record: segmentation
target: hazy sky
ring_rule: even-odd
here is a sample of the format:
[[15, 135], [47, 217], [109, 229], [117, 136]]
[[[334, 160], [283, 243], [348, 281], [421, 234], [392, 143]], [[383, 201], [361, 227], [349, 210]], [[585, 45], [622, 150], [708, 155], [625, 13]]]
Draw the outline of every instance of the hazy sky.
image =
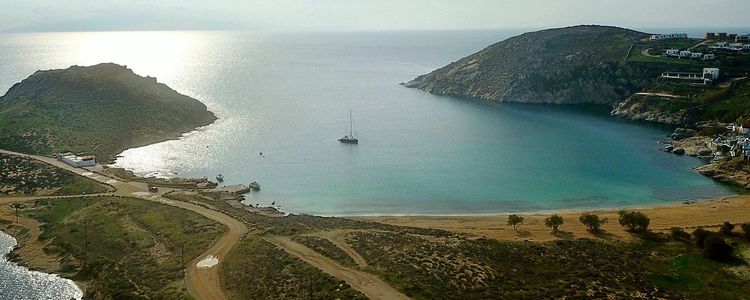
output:
[[249, 0], [131, 0], [125, 1], [103, 0], [0, 0], [0, 31], [61, 31], [130, 30], [217, 29], [256, 30], [355, 30], [525, 28], [555, 27], [580, 24], [597, 24], [641, 28], [668, 27], [750, 27], [750, 0], [632, 0], [622, 1], [592, 0], [532, 0], [514, 1], [460, 0], [272, 0], [265, 1]]

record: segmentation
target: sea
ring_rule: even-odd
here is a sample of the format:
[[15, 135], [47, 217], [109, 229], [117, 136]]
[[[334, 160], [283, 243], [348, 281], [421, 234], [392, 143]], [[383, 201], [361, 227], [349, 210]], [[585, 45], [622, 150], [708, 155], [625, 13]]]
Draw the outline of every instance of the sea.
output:
[[[658, 149], [673, 128], [612, 118], [608, 107], [584, 105], [533, 105], [498, 103], [435, 95], [399, 85], [527, 29], [498, 30], [327, 32], [250, 32], [216, 31], [12, 33], [0, 35], [0, 90], [4, 91], [37, 70], [111, 62], [126, 65], [139, 75], [152, 76], [180, 92], [201, 101], [220, 118], [215, 123], [192, 132], [179, 139], [126, 150], [114, 164], [147, 176], [214, 177], [222, 173], [225, 185], [258, 182], [263, 190], [248, 194], [245, 204], [276, 205], [286, 212], [334, 216], [431, 214], [435, 215], [486, 214], [648, 206], [712, 198], [736, 193], [733, 189], [691, 171], [706, 161], [669, 154]], [[336, 140], [350, 133], [350, 110], [359, 145], [341, 144]], [[704, 30], [691, 29], [690, 36], [700, 36]]]

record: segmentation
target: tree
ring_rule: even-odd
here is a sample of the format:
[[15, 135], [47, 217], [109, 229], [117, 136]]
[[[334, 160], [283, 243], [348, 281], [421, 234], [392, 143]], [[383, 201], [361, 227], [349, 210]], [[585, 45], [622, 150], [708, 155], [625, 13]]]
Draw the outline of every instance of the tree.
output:
[[517, 226], [523, 224], [524, 220], [524, 217], [519, 216], [515, 214], [512, 214], [508, 216], [507, 224], [513, 226], [513, 229], [516, 230]]
[[558, 227], [564, 223], [564, 218], [556, 214], [553, 214], [545, 219], [545, 226], [548, 227], [552, 228], [553, 232], [553, 233], [557, 233], [559, 231]]
[[734, 230], [735, 226], [729, 222], [724, 222], [722, 226], [720, 228], [720, 232], [725, 235], [730, 236], [732, 235], [732, 231]]
[[650, 219], [646, 215], [641, 212], [635, 211], [627, 211], [623, 210], [618, 213], [619, 215], [619, 224], [624, 227], [628, 227], [628, 231], [637, 231], [642, 232], [647, 230], [650, 223]]
[[725, 259], [731, 258], [733, 250], [733, 247], [727, 243], [721, 235], [715, 233], [711, 233], [705, 238], [703, 250], [705, 256], [711, 258], [720, 260]]
[[745, 239], [748, 239], [746, 240], [750, 241], [750, 223], [745, 223], [741, 225], [741, 228], [743, 231]]
[[589, 231], [594, 232], [598, 232], [601, 230], [601, 226], [607, 222], [607, 218], [601, 218], [597, 215], [589, 213], [584, 213], [579, 217], [579, 221], [587, 227]]

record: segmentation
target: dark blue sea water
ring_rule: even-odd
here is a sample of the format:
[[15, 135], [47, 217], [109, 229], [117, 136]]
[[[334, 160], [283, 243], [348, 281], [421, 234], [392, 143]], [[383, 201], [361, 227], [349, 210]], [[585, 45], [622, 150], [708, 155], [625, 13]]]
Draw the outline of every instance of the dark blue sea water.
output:
[[[250, 195], [249, 203], [278, 203], [285, 211], [329, 215], [372, 214], [471, 214], [652, 205], [690, 199], [701, 199], [733, 193], [727, 188], [690, 170], [703, 162], [658, 151], [658, 141], [669, 132], [669, 128], [612, 119], [603, 107], [500, 104], [433, 95], [398, 85], [522, 31], [500, 31], [441, 31], [324, 33], [172, 32], [58, 33], [3, 35], [0, 39], [0, 89], [6, 89], [36, 70], [108, 62], [126, 64], [138, 74], [153, 76], [179, 91], [202, 101], [221, 118], [216, 123], [177, 140], [125, 151], [116, 163], [141, 173], [168, 176], [214, 176], [222, 172], [227, 184], [260, 182], [264, 190]], [[348, 110], [353, 110], [354, 122], [361, 141], [359, 145], [342, 145], [336, 140], [348, 132]]]

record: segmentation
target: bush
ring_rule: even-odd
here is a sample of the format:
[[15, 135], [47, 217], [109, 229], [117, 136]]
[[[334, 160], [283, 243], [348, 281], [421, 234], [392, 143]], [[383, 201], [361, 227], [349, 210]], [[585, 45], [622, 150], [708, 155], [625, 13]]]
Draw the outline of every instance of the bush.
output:
[[508, 216], [507, 224], [513, 226], [513, 229], [516, 230], [517, 226], [524, 223], [524, 217], [519, 216], [514, 214], [512, 214]]
[[704, 241], [703, 252], [705, 256], [714, 259], [726, 259], [731, 258], [733, 249], [733, 247], [727, 243], [721, 235], [714, 233], [712, 233], [707, 235]]
[[559, 231], [558, 227], [564, 223], [564, 218], [556, 214], [553, 214], [545, 219], [545, 226], [553, 229], [553, 233], [557, 233]]
[[641, 212], [635, 211], [626, 211], [624, 210], [619, 212], [619, 216], [618, 220], [620, 225], [627, 228], [628, 231], [638, 231], [642, 232], [647, 230], [650, 223], [650, 219], [646, 215]]
[[745, 223], [741, 225], [741, 228], [744, 234], [743, 235], [749, 242], [750, 240], [750, 223]]
[[728, 222], [724, 222], [721, 227], [720, 230], [721, 233], [728, 236], [731, 236], [733, 231], [735, 227], [734, 225]]
[[703, 248], [704, 242], [706, 238], [710, 233], [710, 232], [705, 230], [701, 227], [700, 227], [695, 230], [694, 230], [692, 234], [695, 238], [696, 244], [698, 247]]
[[673, 239], [677, 240], [688, 241], [691, 239], [691, 235], [682, 229], [683, 228], [674, 227], [670, 229], [670, 234]]
[[594, 232], [598, 232], [601, 230], [601, 226], [607, 222], [607, 218], [601, 218], [597, 215], [589, 213], [584, 213], [579, 217], [579, 221], [586, 226], [589, 231]]

